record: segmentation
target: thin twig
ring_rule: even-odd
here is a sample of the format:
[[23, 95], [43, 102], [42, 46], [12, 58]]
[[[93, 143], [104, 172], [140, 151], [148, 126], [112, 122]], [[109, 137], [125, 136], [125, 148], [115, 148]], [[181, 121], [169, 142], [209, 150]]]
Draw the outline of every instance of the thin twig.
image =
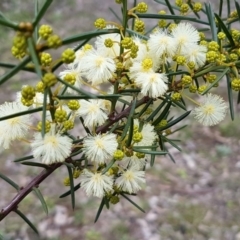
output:
[[59, 167], [63, 164], [61, 163], [55, 163], [57, 164], [53, 164], [47, 169], [45, 169], [38, 175], [33, 179], [31, 181], [28, 185], [20, 189], [20, 190], [17, 194], [11, 201], [8, 205], [1, 210], [0, 217], [0, 221], [4, 219], [10, 212], [15, 210], [18, 206], [19, 203], [32, 191], [33, 187], [38, 187], [42, 181], [46, 179], [49, 175]]

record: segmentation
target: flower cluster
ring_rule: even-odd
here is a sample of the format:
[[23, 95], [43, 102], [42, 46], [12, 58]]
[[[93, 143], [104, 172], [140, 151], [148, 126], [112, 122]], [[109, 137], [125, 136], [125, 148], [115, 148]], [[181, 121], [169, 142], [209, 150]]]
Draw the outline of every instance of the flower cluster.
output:
[[[38, 46], [42, 77], [34, 86], [26, 85], [17, 93], [16, 102], [0, 104], [0, 115], [2, 119], [0, 123], [0, 142], [2, 147], [6, 149], [10, 147], [11, 142], [16, 139], [28, 141], [35, 159], [47, 165], [65, 163], [73, 168], [73, 178], [79, 178], [81, 187], [87, 194], [106, 199], [112, 203], [117, 203], [121, 194], [136, 194], [142, 187], [145, 182], [145, 171], [149, 165], [153, 165], [156, 154], [166, 154], [167, 149], [164, 143], [172, 141], [168, 137], [172, 132], [171, 127], [178, 123], [178, 119], [171, 115], [173, 108], [179, 107], [186, 111], [185, 100], [189, 100], [197, 105], [192, 112], [198, 122], [206, 126], [213, 126], [223, 120], [226, 114], [227, 105], [221, 97], [210, 93], [206, 94], [198, 104], [188, 93], [204, 94], [217, 84], [219, 80], [216, 75], [206, 71], [205, 65], [225, 64], [238, 59], [237, 53], [232, 53], [225, 59], [220, 50], [219, 44], [213, 41], [207, 43], [203, 33], [198, 31], [192, 24], [185, 22], [167, 24], [165, 21], [159, 21], [158, 27], [144, 37], [145, 26], [143, 21], [138, 18], [134, 11], [144, 13], [148, 9], [146, 3], [139, 3], [136, 7], [128, 11], [128, 14], [135, 18], [135, 34], [125, 32], [123, 27], [118, 24], [110, 25], [102, 18], [96, 20], [95, 25], [103, 35], [96, 36], [95, 43], [78, 46], [74, 49], [68, 48], [63, 51], [58, 61], [66, 64], [64, 69], [58, 75], [54, 73], [53, 59], [49, 53], [41, 51], [42, 45]], [[50, 48], [58, 48], [63, 42], [58, 35], [54, 35], [51, 27], [43, 24], [39, 29], [39, 41], [43, 41], [43, 46]], [[21, 33], [15, 37], [12, 51], [15, 57], [20, 58], [28, 54], [26, 40]], [[240, 87], [239, 78], [235, 77], [230, 84], [233, 90], [239, 91]], [[184, 15], [188, 12], [188, 7], [177, 0], [177, 4]], [[72, 181], [66, 177], [64, 184], [68, 187]], [[194, 4], [194, 11], [198, 12], [202, 7]], [[224, 34], [218, 34], [219, 41], [224, 41]], [[35, 112], [34, 119], [28, 114], [28, 110]], [[178, 118], [182, 119], [190, 113], [186, 112]], [[160, 10], [160, 16], [166, 13]], [[82, 128], [76, 128], [77, 122]], [[233, 41], [237, 41], [237, 37], [233, 37]]]

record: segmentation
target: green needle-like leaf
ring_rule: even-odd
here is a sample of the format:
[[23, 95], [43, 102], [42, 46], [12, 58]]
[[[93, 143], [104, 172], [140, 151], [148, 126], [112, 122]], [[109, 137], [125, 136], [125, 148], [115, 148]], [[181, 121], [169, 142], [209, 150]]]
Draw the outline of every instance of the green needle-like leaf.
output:
[[173, 131], [172, 130], [170, 134], [167, 135], [170, 135], [181, 130], [182, 129], [183, 129], [189, 125], [185, 125], [183, 126], [178, 128]]
[[231, 7], [230, 0], [227, 0], [227, 15], [229, 16], [231, 11]]
[[162, 136], [163, 139], [170, 144], [175, 148], [179, 150], [180, 151], [182, 151], [180, 147], [174, 143], [171, 139], [169, 139], [164, 136]]
[[[125, 36], [128, 23], [129, 18], [128, 13], [128, 0], [122, 0], [122, 20], [123, 32], [123, 36]], [[120, 54], [124, 53], [123, 52], [122, 53], [123, 49], [121, 45], [120, 50]], [[122, 41], [122, 37], [121, 35], [121, 39]]]
[[173, 126], [185, 118], [189, 115], [191, 111], [188, 111], [186, 112], [182, 115], [176, 119], [172, 121], [169, 122], [166, 126], [162, 127], [156, 127], [157, 130], [161, 130], [162, 131], [169, 128]]
[[42, 80], [42, 72], [41, 67], [39, 63], [39, 58], [36, 52], [35, 45], [33, 39], [34, 38], [28, 38], [27, 43], [28, 41], [28, 46], [30, 54], [31, 57], [34, 64], [35, 69], [37, 74], [40, 80], [41, 78]]
[[37, 167], [41, 167], [47, 169], [49, 168], [48, 165], [46, 165], [41, 163], [26, 161], [25, 161], [20, 164], [24, 165]]
[[8, 72], [4, 74], [4, 75], [0, 77], [0, 85], [4, 83], [6, 81], [12, 77], [19, 71], [28, 63], [30, 62], [30, 57], [28, 56], [25, 58], [17, 65]]
[[[153, 0], [156, 2], [165, 6], [167, 6], [166, 1], [164, 0]], [[179, 11], [180, 9], [180, 8], [174, 5], [171, 5], [171, 8]]]
[[158, 142], [159, 146], [162, 151], [166, 151], [166, 147], [165, 146], [164, 141], [161, 134], [159, 136], [159, 141]]
[[[135, 18], [132, 19], [132, 23], [131, 26], [132, 24], [131, 28], [133, 31], [135, 24]], [[131, 8], [135, 8], [137, 4], [137, 0], [134, 0], [133, 3], [133, 7]]]
[[240, 22], [240, 7], [239, 3], [235, 0], [235, 4], [238, 15], [238, 19]]
[[19, 27], [17, 23], [12, 22], [8, 20], [6, 20], [6, 18], [1, 17], [0, 20], [0, 25], [8, 27], [13, 29], [17, 31], [18, 29], [19, 31]]
[[151, 155], [150, 164], [151, 168], [154, 164], [156, 155]]
[[28, 156], [24, 156], [26, 157], [19, 158], [13, 161], [16, 162], [21, 162], [27, 160], [35, 158], [32, 156], [34, 155], [30, 155]]
[[141, 91], [140, 89], [122, 89], [124, 90], [120, 90], [117, 92], [122, 93], [137, 93]]
[[222, 14], [223, 4], [223, 0], [220, 0], [219, 3], [219, 15], [221, 18]]
[[131, 109], [127, 120], [126, 124], [122, 133], [120, 141], [122, 141], [125, 137], [127, 134], [127, 133], [129, 130], [130, 125], [132, 120], [131, 119], [133, 116], [135, 109], [136, 103], [136, 99], [134, 99], [132, 103]]
[[152, 31], [158, 27], [158, 24], [157, 24], [155, 25], [146, 31], [145, 35], [148, 36], [148, 34], [154, 32]]
[[63, 162], [64, 165], [70, 168], [74, 168], [74, 165], [71, 163]]
[[[153, 154], [152, 156], [151, 154], [150, 165], [152, 167], [153, 167], [155, 162], [155, 159], [157, 155]], [[152, 146], [151, 149], [151, 150], [156, 151], [157, 147], [158, 148], [157, 144], [156, 146]]]
[[110, 10], [119, 22], [121, 22], [121, 19], [114, 10], [110, 7], [108, 9]]
[[206, 12], [208, 19], [209, 23], [208, 25], [210, 24], [212, 36], [212, 40], [217, 41], [217, 31], [214, 15], [212, 7], [210, 3], [206, 4], [208, 3], [205, 3]]
[[119, 122], [115, 123], [117, 124], [112, 125], [112, 127], [113, 128], [109, 129], [108, 133], [113, 133], [117, 128], [119, 126]]
[[177, 163], [176, 162], [172, 155], [168, 152], [168, 156], [169, 156], [173, 163]]
[[109, 209], [110, 207], [109, 203], [109, 199], [105, 197], [104, 199], [105, 201], [106, 208]]
[[92, 31], [82, 34], [75, 35], [67, 38], [62, 41], [62, 45], [64, 45], [72, 43], [81, 41], [87, 39], [95, 37], [101, 35], [113, 33], [118, 33], [120, 32], [119, 29], [103, 29], [105, 30], [93, 31]]
[[87, 134], [91, 134], [91, 131], [87, 128], [89, 127], [86, 127], [84, 123], [84, 119], [81, 117], [79, 118], [80, 122], [81, 120], [82, 126], [86, 132]]
[[185, 106], [184, 104], [183, 106], [184, 102], [182, 98], [180, 103], [180, 101], [173, 101], [171, 99], [168, 95], [167, 98], [171, 101], [172, 101], [172, 106], [176, 107], [177, 106], [185, 111], [187, 110]]
[[47, 87], [44, 91], [43, 104], [42, 118], [41, 129], [41, 134], [43, 138], [45, 136], [46, 128], [46, 124], [47, 108], [47, 101], [48, 91]]
[[218, 71], [223, 72], [220, 70], [227, 68], [224, 66], [212, 66], [208, 67], [208, 66], [204, 69], [203, 69], [197, 73], [195, 75], [196, 79], [197, 78], [201, 76], [205, 75], [205, 74], [213, 71], [214, 72]]
[[133, 149], [135, 152], [146, 153], [144, 154], [159, 155], [165, 155], [169, 152], [157, 151], [152, 151], [148, 149], [141, 149], [133, 147]]
[[166, 116], [172, 104], [172, 103], [173, 102], [169, 101], [166, 106], [162, 112], [159, 116], [160, 117], [158, 117], [153, 121], [152, 125], [154, 126], [161, 122]]
[[[59, 196], [59, 198], [63, 198], [71, 194], [71, 190], [68, 191]], [[74, 189], [73, 187], [74, 191], [78, 190], [81, 186], [80, 183], [75, 186], [74, 185]]]
[[137, 36], [139, 38], [147, 41], [147, 40], [150, 38], [144, 35], [142, 35], [130, 29], [126, 29], [126, 30], [130, 35], [131, 36]]
[[126, 199], [137, 208], [144, 213], [146, 212], [139, 206], [124, 194], [122, 193], [119, 194], [122, 196]]
[[240, 91], [238, 91], [238, 95], [237, 104], [239, 104], [240, 102]]
[[0, 240], [6, 240], [3, 236], [3, 235], [0, 234]]
[[75, 207], [75, 194], [74, 185], [74, 181], [73, 177], [72, 168], [71, 168], [67, 166], [69, 176], [70, 184], [71, 199], [72, 205], [73, 210]]
[[158, 147], [154, 145], [149, 145], [151, 146], [134, 146], [134, 149], [146, 149], [144, 150], [149, 149], [154, 149], [154, 150]]
[[37, 108], [24, 111], [9, 115], [5, 116], [0, 118], [0, 122], [1, 121], [13, 118], [20, 116], [21, 116], [34, 113], [37, 112], [42, 111], [43, 108], [41, 107]]
[[37, 25], [42, 18], [45, 13], [53, 1], [54, 0], [45, 0], [45, 1], [37, 15], [36, 15], [34, 20], [33, 21], [33, 25], [34, 27], [37, 26]]
[[146, 120], [148, 122], [153, 120], [153, 119], [159, 112], [167, 102], [168, 100], [166, 97], [161, 104], [150, 114]]
[[74, 86], [68, 83], [60, 78], [57, 78], [59, 82], [60, 82], [65, 85], [74, 90], [80, 94], [85, 96], [89, 96], [88, 97], [93, 99], [97, 97], [93, 94], [82, 89], [77, 88]]
[[226, 36], [228, 39], [232, 47], [236, 46], [235, 45], [234, 41], [228, 29], [224, 23], [223, 22], [221, 18], [215, 13], [215, 16], [217, 20], [219, 25], [223, 31], [226, 35]]
[[[92, 99], [92, 97], [91, 96], [75, 95], [60, 95], [56, 97], [59, 99], [69, 100], [78, 99]], [[110, 94], [108, 95], [94, 95], [94, 99], [104, 99], [108, 100], [117, 99], [123, 96], [119, 94]]]
[[105, 197], [103, 197], [99, 207], [95, 218], [94, 223], [96, 223], [99, 218], [99, 216], [100, 216], [102, 211], [105, 204]]
[[[78, 50], [88, 42], [92, 39], [90, 38], [88, 39], [87, 39], [73, 49], [75, 52]], [[60, 61], [59, 62], [55, 64], [52, 68], [52, 72], [53, 72], [60, 67], [63, 63], [64, 62]]]
[[196, 17], [200, 19], [200, 17], [198, 13], [194, 11], [194, 8], [192, 3], [190, 2], [188, 2], [188, 4], [191, 9], [196, 16]]
[[226, 75], [227, 85], [228, 94], [229, 106], [230, 111], [231, 119], [234, 120], [234, 111], [233, 98], [231, 85], [231, 81], [229, 75]]
[[[69, 156], [71, 157], [76, 156], [81, 153], [82, 153], [82, 149], [77, 150], [79, 151], [75, 151]], [[81, 158], [83, 162], [84, 159], [85, 158]], [[77, 142], [72, 142], [75, 143]], [[78, 139], [78, 141], [79, 141], [79, 140]], [[80, 141], [81, 141], [81, 140], [80, 139]], [[79, 159], [79, 161], [80, 161], [80, 160]]]
[[217, 78], [213, 83], [211, 83], [205, 91], [203, 91], [202, 95], [206, 94], [212, 87], [216, 84], [226, 75], [229, 70], [229, 68], [226, 68]]
[[18, 209], [14, 210], [26, 223], [30, 226], [35, 233], [39, 235], [39, 234], [36, 228], [26, 216]]
[[130, 118], [130, 123], [129, 127], [128, 138], [126, 143], [126, 147], [129, 147], [131, 144], [133, 135], [134, 125], [134, 119], [132, 117], [128, 117]]
[[[5, 63], [4, 63], [0, 62], [0, 67], [11, 68], [11, 69], [17, 66], [15, 65], [17, 64]], [[23, 67], [21, 70], [29, 72], [34, 72], [35, 74], [35, 72], [34, 68], [28, 67]]]
[[170, 0], [165, 0], [167, 6], [169, 10], [172, 15], [175, 15], [175, 13], [172, 6], [169, 1]]
[[[119, 98], [118, 101], [123, 103], [125, 105], [130, 106], [130, 103], [127, 101], [123, 99]], [[124, 107], [125, 107], [125, 106], [124, 105]]]
[[46, 215], [48, 215], [48, 208], [46, 203], [43, 197], [43, 196], [38, 188], [34, 187], [33, 188], [32, 190], [35, 192], [36, 195], [39, 199], [42, 205], [44, 212], [45, 210]]
[[115, 162], [115, 159], [112, 159], [111, 161], [102, 172], [102, 176], [103, 175], [112, 167]]
[[0, 178], [2, 178], [4, 180], [17, 190], [21, 189], [20, 188], [18, 185], [9, 178], [3, 174], [1, 172], [0, 174]]
[[[36, 19], [39, 13], [39, 0], [35, 0], [34, 3], [34, 18]], [[38, 33], [39, 27], [37, 23], [34, 29], [34, 38], [36, 42], [38, 39]]]
[[139, 118], [143, 115], [141, 114], [144, 114], [148, 108], [153, 102], [153, 99], [152, 98], [150, 99], [149, 100], [144, 106], [140, 112], [138, 113], [136, 117]]
[[198, 31], [201, 32], [206, 32], [210, 31], [210, 28], [199, 28]]
[[168, 15], [152, 14], [136, 14], [139, 18], [143, 18], [158, 19], [164, 19], [180, 21], [183, 20], [187, 20], [191, 22], [195, 22], [200, 23], [205, 25], [209, 25], [209, 23], [195, 18], [182, 16], [172, 15]]
[[172, 71], [169, 69], [170, 70], [167, 74], [168, 77], [176, 75], [183, 75], [184, 74], [189, 75], [189, 72], [181, 70], [177, 70], [176, 72], [174, 71]]
[[8, 20], [7, 19], [1, 11], [0, 12], [0, 17], [6, 20], [7, 22]]

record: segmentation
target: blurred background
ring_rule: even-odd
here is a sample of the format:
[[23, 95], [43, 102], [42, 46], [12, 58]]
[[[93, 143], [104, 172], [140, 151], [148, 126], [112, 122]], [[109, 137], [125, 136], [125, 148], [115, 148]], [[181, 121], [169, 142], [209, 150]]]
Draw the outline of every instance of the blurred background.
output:
[[[221, 240], [240, 240], [240, 147], [239, 108], [236, 104], [235, 115], [235, 122], [231, 121], [229, 113], [221, 124], [215, 127], [204, 127], [195, 122], [191, 116], [181, 125], [188, 124], [187, 129], [172, 137], [181, 139], [182, 153], [169, 146], [170, 153], [174, 156], [176, 164], [166, 157], [157, 158], [153, 167], [146, 172], [147, 187], [139, 192], [138, 196], [131, 198], [145, 210], [145, 214], [141, 212], [123, 198], [116, 206], [111, 205], [110, 210], [104, 209], [98, 223], [93, 223], [101, 200], [94, 198], [87, 198], [84, 192], [80, 190], [76, 192], [76, 209], [72, 211], [70, 196], [60, 200], [59, 196], [69, 188], [63, 185], [63, 180], [67, 175], [67, 170], [63, 167], [55, 172], [41, 184], [40, 188], [49, 207], [49, 216], [45, 215], [39, 201], [34, 194], [29, 194], [18, 207], [36, 225], [40, 233], [38, 238], [25, 222], [13, 213], [0, 223], [0, 234], [4, 236], [4, 240], [33, 240], [37, 239], [46, 240], [77, 240], [81, 239], [92, 240]], [[109, 8], [110, 7], [120, 15], [120, 5], [116, 4], [114, 0], [87, 1], [81, 0], [54, 1], [47, 12], [41, 23], [53, 25], [54, 31], [63, 38], [76, 34], [94, 30], [94, 22], [96, 18], [103, 17], [110, 21], [118, 21]], [[39, 173], [40, 169], [13, 163], [15, 158], [29, 154], [29, 148], [24, 144], [15, 143], [11, 149], [0, 153], [1, 162], [0, 171], [8, 176], [21, 186], [25, 186], [31, 179]], [[34, 10], [34, 1], [30, 0], [21, 1], [7, 0], [0, 0], [0, 9], [6, 16], [15, 21], [32, 21]], [[36, 76], [22, 71], [0, 87], [0, 104], [15, 99], [16, 91], [20, 91], [23, 84], [37, 81]], [[4, 27], [0, 27], [0, 62], [18, 62], [10, 55], [11, 42], [14, 32]], [[16, 194], [13, 188], [0, 178], [0, 208], [4, 207]], [[147, 0], [149, 7], [148, 13], [156, 13], [165, 8], [161, 5], [153, 1]], [[221, 84], [217, 91], [227, 100], [227, 95], [225, 85]], [[147, 26], [150, 27], [157, 23], [156, 19], [147, 22]], [[6, 69], [0, 67], [0, 75], [4, 74]], [[211, 1], [213, 5], [217, 5], [218, 1]], [[54, 53], [59, 56], [61, 49]], [[237, 97], [235, 93], [234, 97], [237, 102]], [[176, 1], [169, 0], [172, 4]], [[133, 1], [129, 1], [130, 7]]]

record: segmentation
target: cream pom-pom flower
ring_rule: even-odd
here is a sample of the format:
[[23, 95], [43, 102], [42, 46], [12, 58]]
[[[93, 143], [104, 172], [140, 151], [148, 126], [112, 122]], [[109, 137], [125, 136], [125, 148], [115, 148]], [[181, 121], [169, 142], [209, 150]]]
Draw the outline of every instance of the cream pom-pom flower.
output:
[[205, 126], [212, 126], [217, 124], [223, 120], [225, 118], [226, 114], [227, 105], [225, 101], [219, 96], [214, 94], [208, 93], [210, 94], [205, 95], [202, 103], [192, 111], [195, 117], [199, 122]]
[[101, 134], [94, 136], [89, 136], [83, 139], [83, 151], [88, 159], [99, 164], [104, 163], [113, 158], [113, 155], [116, 150], [118, 146], [116, 135], [112, 133], [108, 134]]
[[145, 172], [143, 171], [139, 171], [139, 170], [136, 166], [132, 166], [125, 171], [123, 171], [121, 176], [116, 179], [116, 185], [121, 189], [126, 192], [130, 193], [135, 193], [141, 189], [142, 188], [141, 184], [145, 183]]
[[76, 115], [82, 116], [84, 120], [84, 125], [92, 129], [92, 128], [102, 124], [105, 122], [108, 117], [109, 110], [106, 105], [106, 100], [96, 99], [93, 99], [89, 100], [81, 100], [79, 101], [81, 106], [76, 112]]
[[[0, 144], [4, 149], [8, 149], [10, 145], [12, 140], [24, 138], [28, 131], [31, 124], [31, 120], [30, 115], [19, 115], [21, 116], [14, 117], [6, 120], [0, 121]], [[5, 102], [4, 104], [0, 105], [0, 116], [3, 117], [9, 115], [16, 114], [16, 113], [28, 110], [28, 107], [24, 106], [19, 102]]]
[[203, 66], [206, 61], [206, 57], [207, 47], [202, 45], [194, 44], [190, 44], [188, 48], [183, 50], [182, 52], [183, 56], [185, 56], [187, 60], [187, 62], [191, 62], [195, 64], [195, 69], [197, 69], [202, 66]]
[[[142, 128], [141, 131], [142, 137], [143, 137], [141, 141], [137, 143], [133, 144], [136, 146], [152, 146], [154, 142], [155, 142], [157, 138], [157, 134], [154, 129], [154, 128], [155, 127], [148, 123], [145, 123]], [[135, 126], [139, 127], [139, 123], [140, 124], [138, 120], [134, 120], [134, 126]]]
[[[72, 85], [75, 87], [79, 89], [81, 88], [83, 82], [82, 75], [77, 66], [76, 67], [74, 63], [72, 63], [67, 65], [65, 70], [61, 72], [60, 71], [59, 77], [64, 80], [64, 79], [67, 74], [71, 75], [76, 79], [74, 84]], [[76, 91], [68, 87], [67, 89], [67, 93], [68, 92], [73, 94], [77, 92]]]
[[113, 177], [108, 175], [96, 172], [97, 173], [93, 173], [86, 169], [84, 169], [82, 175], [81, 173], [80, 178], [81, 188], [83, 188], [85, 190], [87, 195], [90, 196], [92, 195], [100, 198], [104, 196], [107, 192], [110, 192], [113, 188]]
[[[121, 40], [121, 35], [117, 33], [109, 33], [111, 34], [102, 35], [98, 36], [95, 42], [95, 46], [96, 46], [98, 52], [103, 55], [103, 56], [112, 58], [112, 59], [116, 58], [119, 54], [120, 50], [120, 44], [119, 44]], [[105, 40], [108, 40], [106, 39], [111, 39], [113, 43], [113, 46], [110, 48], [106, 47], [105, 44]], [[113, 29], [116, 27], [114, 26], [107, 25], [106, 29]]]
[[50, 131], [46, 133], [44, 137], [42, 137], [41, 133], [36, 133], [34, 137], [34, 141], [31, 144], [31, 145], [33, 152], [33, 156], [38, 159], [40, 159], [43, 163], [48, 165], [51, 164], [58, 162], [64, 162], [66, 158], [70, 156], [72, 145], [72, 139], [71, 139], [67, 136], [62, 135], [56, 131], [56, 125], [52, 123]]
[[164, 53], [165, 54], [169, 57], [173, 56], [174, 55], [177, 48], [177, 43], [172, 36], [170, 36], [167, 32], [162, 30], [157, 30], [159, 31], [156, 31], [152, 34], [151, 34], [147, 44], [149, 49], [150, 53], [159, 56], [157, 57], [161, 57]]
[[146, 96], [147, 95], [150, 97], [155, 98], [159, 97], [165, 94], [168, 89], [168, 85], [166, 83], [168, 79], [166, 75], [163, 73], [158, 73], [150, 72], [148, 73], [139, 73], [135, 79], [135, 83], [141, 88], [141, 93]]
[[105, 82], [109, 82], [107, 81], [112, 78], [114, 73], [116, 69], [116, 66], [114, 61], [112, 58], [103, 56], [104, 55], [98, 52], [98, 51], [93, 49], [86, 52], [86, 53], [79, 62], [78, 69], [87, 80], [94, 86], [98, 85]]
[[200, 39], [200, 38], [199, 34], [196, 28], [194, 27], [189, 23], [181, 22], [183, 23], [179, 23], [176, 28], [173, 29], [171, 34], [176, 44], [178, 49], [180, 49], [180, 53], [179, 51], [178, 54], [181, 54], [181, 50], [189, 49], [189, 45], [192, 44], [197, 44]]

